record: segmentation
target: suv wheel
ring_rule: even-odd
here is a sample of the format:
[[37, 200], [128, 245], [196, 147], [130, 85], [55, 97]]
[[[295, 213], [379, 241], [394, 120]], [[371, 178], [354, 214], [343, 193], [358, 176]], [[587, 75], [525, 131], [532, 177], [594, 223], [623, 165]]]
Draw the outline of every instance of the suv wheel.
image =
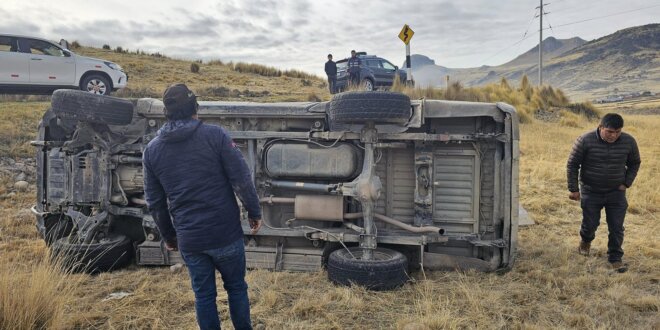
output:
[[365, 260], [361, 259], [363, 252], [362, 248], [356, 247], [346, 249], [339, 249], [331, 253], [328, 262], [327, 270], [329, 280], [336, 284], [348, 286], [354, 284], [376, 291], [391, 290], [401, 286], [406, 283], [409, 279], [407, 272], [408, 260], [402, 253], [394, 250], [383, 248], [376, 248], [373, 252], [373, 259], [369, 260]]
[[112, 88], [112, 86], [108, 79], [100, 75], [89, 75], [82, 81], [80, 86], [81, 90], [94, 94], [105, 95], [110, 95]]
[[396, 124], [401, 125], [406, 124], [410, 117], [412, 112], [410, 98], [405, 94], [390, 92], [347, 92], [334, 95], [327, 110], [328, 118], [331, 123], [355, 123], [359, 124], [368, 121], [372, 121], [376, 123]]
[[74, 90], [56, 90], [53, 94], [51, 100], [52, 111], [60, 118], [66, 120], [75, 120], [85, 122], [113, 125], [125, 125], [131, 123], [133, 118], [133, 104], [131, 101], [114, 97], [91, 94], [86, 92]]
[[365, 91], [374, 91], [374, 86], [373, 82], [369, 79], [365, 79], [362, 81], [362, 85]]

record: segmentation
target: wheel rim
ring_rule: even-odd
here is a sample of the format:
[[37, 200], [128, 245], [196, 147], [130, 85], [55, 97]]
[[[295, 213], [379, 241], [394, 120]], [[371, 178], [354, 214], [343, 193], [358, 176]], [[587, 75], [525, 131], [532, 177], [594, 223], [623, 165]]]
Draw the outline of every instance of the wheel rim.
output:
[[[377, 261], [381, 261], [390, 260], [394, 257], [388, 253], [378, 250], [374, 250], [372, 253], [372, 259], [369, 260]], [[357, 260], [363, 260], [363, 254], [364, 256], [363, 250], [359, 250], [355, 251], [351, 251], [352, 255], [351, 257], [350, 253], [347, 257], [350, 259]]]
[[366, 91], [373, 91], [373, 85], [371, 81], [370, 80], [366, 80], [364, 83], [364, 87]]
[[107, 89], [106, 85], [102, 80], [98, 79], [93, 79], [88, 82], [88, 83], [86, 87], [88, 92], [94, 94], [98, 94], [103, 95], [105, 94]]

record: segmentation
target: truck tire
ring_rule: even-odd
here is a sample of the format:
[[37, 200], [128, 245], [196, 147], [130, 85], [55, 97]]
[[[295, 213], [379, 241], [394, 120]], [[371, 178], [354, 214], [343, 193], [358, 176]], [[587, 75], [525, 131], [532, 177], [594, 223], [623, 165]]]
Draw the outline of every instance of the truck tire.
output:
[[74, 228], [72, 220], [70, 218], [60, 215], [52, 214], [45, 217], [43, 221], [45, 228], [44, 239], [47, 245], [50, 246], [56, 241], [69, 236], [72, 232]]
[[110, 235], [106, 238], [101, 240], [97, 243], [71, 243], [68, 236], [57, 240], [51, 245], [51, 255], [54, 261], [60, 264], [64, 269], [76, 272], [96, 273], [109, 271], [121, 268], [127, 265], [132, 258], [133, 254], [133, 249], [131, 240], [125, 235], [115, 234], [117, 235]]
[[[392, 290], [405, 284], [409, 279], [407, 272], [408, 260], [402, 253], [394, 250], [383, 248], [376, 248], [373, 252], [373, 260], [364, 260], [360, 259], [363, 249], [355, 246], [347, 249], [338, 249], [331, 253], [328, 262], [327, 268], [329, 280], [336, 284], [349, 286], [354, 284], [376, 291]], [[352, 258], [351, 254], [356, 257]]]
[[51, 100], [52, 111], [62, 120], [75, 120], [84, 122], [114, 125], [125, 125], [131, 123], [133, 116], [133, 105], [130, 101], [119, 98], [92, 94], [87, 92], [74, 90], [61, 90], [54, 91]]
[[81, 90], [91, 94], [104, 95], [110, 95], [112, 91], [112, 85], [109, 79], [101, 75], [93, 74], [86, 77], [81, 81], [80, 86]]
[[402, 125], [406, 123], [411, 116], [411, 105], [410, 98], [406, 95], [400, 93], [388, 92], [348, 92], [334, 95], [328, 107], [328, 117], [331, 122], [344, 123], [363, 123], [367, 121], [372, 121], [375, 123], [398, 124]]

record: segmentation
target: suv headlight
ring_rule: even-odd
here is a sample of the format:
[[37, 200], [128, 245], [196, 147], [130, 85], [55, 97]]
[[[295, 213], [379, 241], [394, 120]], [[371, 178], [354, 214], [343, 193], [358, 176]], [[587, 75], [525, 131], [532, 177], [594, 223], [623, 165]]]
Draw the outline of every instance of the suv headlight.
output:
[[109, 68], [120, 71], [123, 71], [122, 67], [119, 65], [115, 63], [111, 62], [104, 62]]

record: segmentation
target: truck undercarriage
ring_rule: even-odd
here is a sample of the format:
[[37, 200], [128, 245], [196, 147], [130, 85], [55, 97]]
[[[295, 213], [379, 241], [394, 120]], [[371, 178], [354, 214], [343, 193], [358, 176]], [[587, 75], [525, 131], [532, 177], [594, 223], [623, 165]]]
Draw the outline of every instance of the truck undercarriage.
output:
[[[509, 105], [431, 100], [410, 100], [402, 94], [350, 92], [336, 95], [331, 102], [292, 103], [200, 102], [198, 116], [203, 122], [225, 127], [241, 150], [250, 168], [262, 204], [264, 227], [255, 235], [251, 235], [246, 216], [242, 218], [248, 267], [298, 271], [316, 271], [327, 265], [331, 281], [344, 284], [355, 281], [350, 272], [366, 267], [399, 278], [402, 268], [450, 269], [471, 268], [487, 271], [510, 268], [513, 264], [517, 240], [518, 184], [518, 120], [514, 109]], [[167, 251], [145, 203], [141, 157], [143, 150], [165, 121], [162, 102], [154, 99], [125, 100], [82, 94], [72, 91], [59, 91], [54, 94], [52, 107], [44, 116], [35, 145], [38, 149], [38, 198], [34, 211], [37, 216], [37, 227], [54, 251], [70, 255], [70, 251], [104, 249], [105, 253], [93, 252], [87, 259], [78, 252], [73, 253], [95, 271], [111, 270], [129, 262], [134, 255], [138, 265], [165, 265], [183, 262], [178, 252]], [[400, 285], [395, 277], [371, 282], [373, 288], [391, 288], [384, 281]]]

